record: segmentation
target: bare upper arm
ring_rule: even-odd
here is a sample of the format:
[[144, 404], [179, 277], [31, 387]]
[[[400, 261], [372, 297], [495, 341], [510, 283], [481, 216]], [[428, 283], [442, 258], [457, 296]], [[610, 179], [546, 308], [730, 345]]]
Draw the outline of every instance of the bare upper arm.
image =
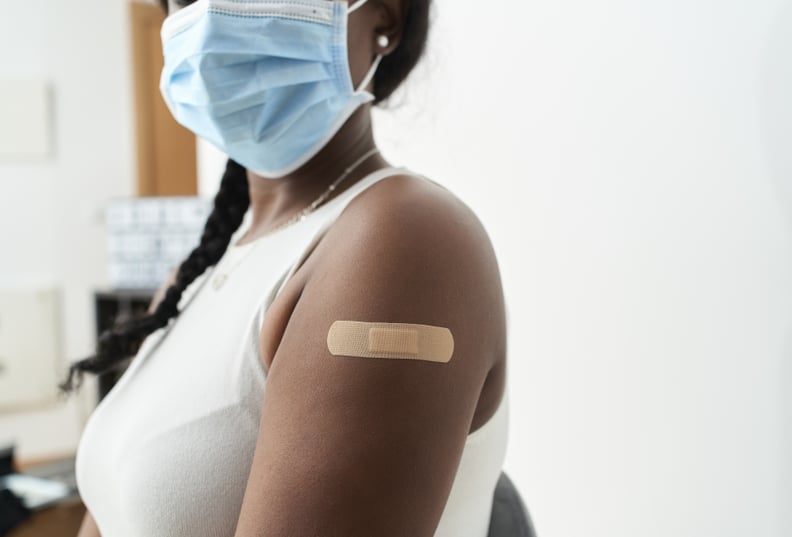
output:
[[[335, 536], [352, 537], [432, 537], [443, 510], [457, 469], [484, 379], [501, 344], [502, 294], [497, 266], [487, 235], [468, 208], [437, 187], [430, 187], [414, 178], [390, 179], [373, 186], [353, 201], [316, 250], [321, 260], [314, 268], [289, 319], [268, 374], [258, 441], [236, 533], [237, 537]], [[449, 363], [336, 356], [327, 351], [327, 331], [335, 320], [421, 324], [449, 328], [454, 338], [454, 353]]]

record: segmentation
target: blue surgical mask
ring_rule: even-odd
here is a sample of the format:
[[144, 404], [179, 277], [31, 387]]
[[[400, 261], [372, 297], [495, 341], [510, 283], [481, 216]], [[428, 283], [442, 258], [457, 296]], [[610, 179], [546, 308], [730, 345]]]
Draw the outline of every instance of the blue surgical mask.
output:
[[362, 0], [350, 6], [343, 0], [200, 0], [166, 18], [161, 33], [165, 60], [159, 88], [174, 118], [197, 135], [209, 141], [234, 160], [259, 175], [269, 178], [283, 177], [302, 166], [324, 147], [358, 107], [373, 100], [374, 96], [364, 89], [373, 77], [382, 56], [377, 56], [365, 78], [357, 89], [353, 88], [347, 56], [347, 15], [368, 1]]

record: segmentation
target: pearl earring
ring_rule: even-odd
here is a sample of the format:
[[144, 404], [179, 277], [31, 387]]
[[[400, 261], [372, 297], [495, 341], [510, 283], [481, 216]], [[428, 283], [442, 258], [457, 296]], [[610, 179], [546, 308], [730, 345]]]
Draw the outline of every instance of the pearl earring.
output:
[[379, 35], [377, 39], [377, 44], [383, 49], [388, 47], [390, 43], [390, 41], [387, 35]]

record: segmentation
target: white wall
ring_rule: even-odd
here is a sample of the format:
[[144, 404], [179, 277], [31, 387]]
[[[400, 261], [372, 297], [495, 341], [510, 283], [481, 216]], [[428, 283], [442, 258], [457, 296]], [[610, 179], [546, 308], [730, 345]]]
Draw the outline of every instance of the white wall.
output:
[[[126, 1], [84, 0], [77, 2], [58, 0], [37, 0], [33, 2], [0, 1], [0, 79], [46, 79], [51, 85], [54, 103], [54, 154], [47, 160], [0, 159], [0, 288], [59, 287], [62, 298], [63, 363], [64, 373], [67, 361], [85, 357], [92, 351], [94, 338], [92, 291], [106, 282], [105, 237], [100, 215], [104, 202], [111, 197], [131, 194], [134, 174], [130, 55]], [[81, 398], [44, 408], [11, 414], [0, 414], [0, 442], [15, 440], [18, 458], [27, 459], [73, 453], [86, 417], [91, 408], [95, 383], [89, 380]]]
[[541, 537], [673, 537], [786, 536], [792, 534], [792, 390], [792, 69], [792, 3], [780, 0], [616, 1], [561, 0], [554, 2], [437, 0], [435, 37], [428, 63], [407, 89], [404, 107], [377, 116], [379, 138], [392, 160], [426, 173], [450, 187], [479, 214], [496, 246], [505, 282], [510, 319], [511, 438], [506, 467], [524, 493]]

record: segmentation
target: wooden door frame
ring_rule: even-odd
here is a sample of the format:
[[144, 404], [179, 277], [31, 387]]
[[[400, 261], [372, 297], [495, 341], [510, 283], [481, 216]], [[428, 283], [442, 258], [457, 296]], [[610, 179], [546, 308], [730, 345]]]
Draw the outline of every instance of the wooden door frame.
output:
[[177, 123], [173, 118], [159, 91], [159, 80], [163, 64], [160, 31], [165, 14], [158, 4], [135, 0], [130, 2], [130, 16], [134, 89], [136, 137], [137, 151], [137, 192], [138, 196], [198, 195], [196, 147], [195, 135]]

